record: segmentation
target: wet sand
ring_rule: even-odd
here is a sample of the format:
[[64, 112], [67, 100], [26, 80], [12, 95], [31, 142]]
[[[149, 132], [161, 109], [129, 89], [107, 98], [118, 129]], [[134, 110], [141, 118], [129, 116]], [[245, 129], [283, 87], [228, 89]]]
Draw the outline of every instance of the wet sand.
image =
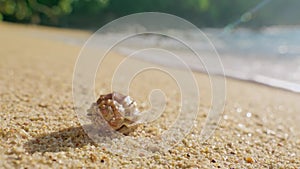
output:
[[[231, 79], [227, 79], [227, 94], [225, 110], [218, 128], [214, 134], [204, 143], [198, 142], [200, 129], [195, 129], [182, 141], [172, 149], [164, 153], [158, 153], [151, 157], [127, 158], [114, 154], [93, 142], [85, 133], [81, 126], [73, 109], [72, 88], [72, 77], [75, 63], [81, 47], [75, 44], [63, 42], [59, 39], [60, 35], [79, 38], [84, 40], [90, 36], [90, 32], [33, 26], [29, 26], [0, 23], [0, 30], [1, 47], [0, 52], [0, 168], [61, 168], [65, 167], [80, 168], [208, 168], [298, 168], [300, 164], [300, 95], [293, 93], [248, 82]], [[142, 76], [138, 76], [132, 83], [130, 94], [141, 105], [147, 104], [148, 93], [154, 88], [161, 88], [168, 97], [166, 110], [160, 120], [155, 121], [155, 125], [147, 125], [139, 127], [131, 136], [138, 137], [144, 137], [149, 133], [155, 135], [165, 126], [165, 121], [174, 119], [178, 111], [179, 93], [173, 80], [161, 72], [147, 72]], [[116, 54], [111, 54], [101, 66], [96, 83], [96, 93], [101, 94], [110, 92], [110, 83], [114, 68], [125, 58]], [[199, 125], [203, 124], [210, 105], [211, 98], [209, 80], [205, 74], [195, 73], [201, 93], [200, 113], [198, 117]], [[136, 61], [137, 64], [148, 64], [141, 61]]]

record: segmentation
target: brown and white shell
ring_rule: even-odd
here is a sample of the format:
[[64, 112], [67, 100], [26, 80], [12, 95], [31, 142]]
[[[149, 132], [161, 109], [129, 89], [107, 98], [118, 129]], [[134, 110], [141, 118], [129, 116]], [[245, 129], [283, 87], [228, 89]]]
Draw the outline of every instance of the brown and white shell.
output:
[[[105, 95], [100, 95], [99, 99], [97, 100], [96, 105], [98, 107], [98, 111], [100, 114], [96, 113], [97, 116], [101, 115], [104, 120], [108, 123], [111, 128], [124, 134], [127, 134], [136, 128], [137, 124], [135, 123], [139, 117], [140, 113], [137, 107], [136, 103], [130, 96], [126, 96], [122, 94], [115, 92]], [[96, 118], [98, 117], [93, 117]]]

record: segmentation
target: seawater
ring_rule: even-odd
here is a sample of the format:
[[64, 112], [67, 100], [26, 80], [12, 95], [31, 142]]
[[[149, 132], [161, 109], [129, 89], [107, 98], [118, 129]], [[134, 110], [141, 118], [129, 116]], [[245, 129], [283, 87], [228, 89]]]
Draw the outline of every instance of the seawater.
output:
[[[300, 26], [286, 27], [267, 27], [259, 30], [243, 29], [238, 29], [231, 32], [225, 32], [221, 29], [202, 29], [214, 46], [218, 53], [224, 68], [224, 72], [226, 76], [230, 77], [259, 83], [292, 91], [295, 92], [300, 92]], [[206, 72], [203, 63], [195, 57], [193, 57], [186, 53], [182, 49], [172, 38], [157, 36], [152, 36], [148, 35], [144, 36], [133, 37], [126, 43], [119, 45], [118, 52], [124, 55], [129, 55], [142, 47], [146, 48], [154, 44], [158, 47], [178, 54], [192, 70], [197, 71]], [[169, 57], [167, 56], [154, 57], [149, 54], [147, 55], [141, 55], [136, 58], [156, 63], [174, 67], [181, 67]], [[212, 53], [208, 51], [210, 45], [208, 42], [202, 39], [193, 39], [193, 32], [185, 32], [187, 38], [185, 40], [195, 44], [202, 55], [208, 55]]]

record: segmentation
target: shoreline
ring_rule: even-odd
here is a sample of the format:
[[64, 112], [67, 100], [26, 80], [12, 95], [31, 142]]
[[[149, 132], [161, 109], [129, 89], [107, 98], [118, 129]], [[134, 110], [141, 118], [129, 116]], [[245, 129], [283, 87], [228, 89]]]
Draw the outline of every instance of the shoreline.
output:
[[[94, 33], [86, 30], [60, 28], [43, 26], [32, 25], [28, 25], [12, 23], [4, 22], [3, 24], [7, 25], [12, 28], [16, 30], [20, 27], [25, 28], [29, 36], [33, 35], [31, 29], [35, 29], [37, 33], [33, 36], [39, 38], [43, 39], [47, 39], [57, 41], [60, 43], [66, 43], [69, 45], [74, 45], [80, 48], [84, 45], [87, 39]], [[300, 87], [297, 83], [297, 81], [290, 81], [278, 78], [274, 78], [260, 73], [251, 74], [239, 73], [236, 71], [230, 69], [226, 70], [225, 68], [225, 74], [226, 78], [230, 78], [245, 81], [252, 82], [272, 87], [289, 91], [297, 93], [300, 93]], [[138, 58], [135, 59], [139, 59], [142, 61], [148, 62], [166, 67], [169, 67], [177, 69], [183, 69], [179, 66], [173, 65], [164, 61], [160, 64], [158, 60]], [[191, 64], [191, 68], [193, 72], [203, 73], [204, 71], [193, 64]], [[122, 55], [126, 55], [132, 49], [127, 49], [124, 51], [116, 51], [117, 54]], [[271, 27], [265, 29], [276, 29]], [[187, 64], [190, 64], [188, 60], [187, 59]], [[277, 28], [281, 30], [281, 27]], [[69, 31], [63, 31], [65, 30], [71, 30]], [[227, 58], [226, 54], [224, 57]], [[222, 62], [222, 57], [221, 60]], [[223, 67], [224, 69], [224, 64]]]

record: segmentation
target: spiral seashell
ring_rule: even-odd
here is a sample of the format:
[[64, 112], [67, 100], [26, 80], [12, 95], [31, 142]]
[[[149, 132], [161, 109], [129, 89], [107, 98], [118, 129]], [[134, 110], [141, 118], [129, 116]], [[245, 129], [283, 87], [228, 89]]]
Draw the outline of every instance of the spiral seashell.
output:
[[98, 109], [98, 113], [97, 111], [96, 114], [87, 114], [90, 115], [96, 115], [96, 117], [93, 117], [92, 120], [97, 119], [100, 114], [104, 120], [108, 123], [111, 128], [124, 134], [127, 134], [133, 130], [137, 127], [137, 124], [135, 123], [139, 117], [140, 113], [137, 107], [136, 103], [130, 96], [126, 96], [122, 94], [115, 92], [105, 95], [100, 95], [99, 99], [97, 100], [96, 105]]

